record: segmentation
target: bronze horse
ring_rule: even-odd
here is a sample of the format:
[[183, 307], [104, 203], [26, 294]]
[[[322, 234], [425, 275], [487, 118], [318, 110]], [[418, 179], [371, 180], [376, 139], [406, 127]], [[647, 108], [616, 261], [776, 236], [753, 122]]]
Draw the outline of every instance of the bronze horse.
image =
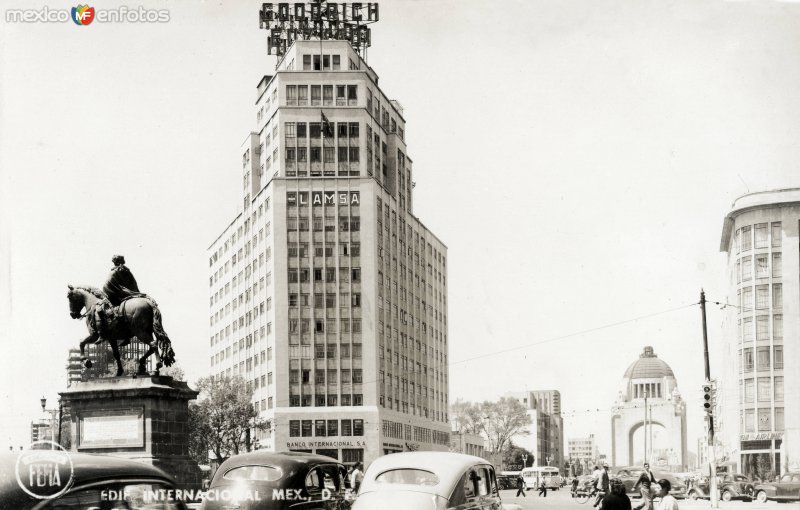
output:
[[[138, 361], [138, 375], [146, 374], [145, 360], [154, 353], [157, 361], [155, 373], [163, 366], [171, 366], [175, 360], [170, 340], [162, 327], [161, 314], [155, 302], [150, 297], [133, 297], [124, 301], [118, 308], [120, 320], [114, 321], [103, 339], [110, 342], [117, 365], [117, 376], [122, 376], [124, 372], [120, 356], [119, 347], [127, 345], [133, 336], [150, 347]], [[90, 334], [80, 343], [81, 359], [85, 367], [90, 368], [92, 363], [85, 354], [85, 345], [100, 340], [100, 333], [97, 321], [97, 307], [107, 298], [103, 292], [93, 287], [75, 287], [69, 285], [68, 297], [71, 317], [75, 319], [86, 317], [86, 323]], [[80, 314], [84, 308], [86, 313]]]

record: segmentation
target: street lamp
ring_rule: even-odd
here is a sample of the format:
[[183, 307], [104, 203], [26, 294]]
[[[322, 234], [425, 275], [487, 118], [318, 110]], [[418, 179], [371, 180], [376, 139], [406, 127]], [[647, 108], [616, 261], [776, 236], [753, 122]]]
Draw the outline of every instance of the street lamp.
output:
[[[61, 425], [61, 406], [60, 397], [58, 400], [58, 409], [46, 409], [46, 405], [47, 399], [43, 396], [40, 400], [41, 407], [43, 412], [51, 414], [50, 429], [51, 427], [51, 436], [52, 442], [60, 445], [61, 435], [60, 427]], [[58, 439], [56, 436], [56, 426], [58, 426]], [[51, 449], [55, 449], [55, 445], [51, 445]], [[55, 418], [58, 413], [58, 420]]]

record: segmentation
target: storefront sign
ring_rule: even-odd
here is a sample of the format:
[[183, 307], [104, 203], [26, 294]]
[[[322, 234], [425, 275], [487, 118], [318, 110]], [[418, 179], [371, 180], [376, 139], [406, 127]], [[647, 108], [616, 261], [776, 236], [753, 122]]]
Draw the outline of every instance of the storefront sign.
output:
[[341, 192], [329, 192], [313, 191], [311, 192], [287, 192], [287, 205], [291, 206], [304, 205], [323, 206], [321, 205], [333, 206], [337, 204], [342, 205], [360, 205], [360, 197], [358, 191]]
[[260, 28], [268, 30], [268, 53], [282, 56], [295, 40], [309, 40], [313, 38], [323, 40], [346, 40], [358, 51], [362, 52], [371, 45], [371, 30], [365, 25], [377, 22], [379, 18], [378, 2], [361, 2], [343, 3], [327, 2], [323, 0], [316, 0], [308, 3], [293, 2], [263, 3], [259, 15]]
[[740, 441], [766, 440], [779, 439], [783, 439], [783, 432], [764, 432], [762, 433], [756, 433], [744, 434], [740, 435]]
[[403, 449], [403, 446], [399, 444], [386, 442], [382, 442], [383, 446], [389, 448], [394, 448]]
[[320, 440], [298, 441], [290, 441], [286, 443], [288, 449], [300, 449], [323, 448], [337, 448], [341, 447], [348, 448], [362, 448], [366, 447], [366, 442], [362, 440], [343, 440], [334, 439], [330, 440]]

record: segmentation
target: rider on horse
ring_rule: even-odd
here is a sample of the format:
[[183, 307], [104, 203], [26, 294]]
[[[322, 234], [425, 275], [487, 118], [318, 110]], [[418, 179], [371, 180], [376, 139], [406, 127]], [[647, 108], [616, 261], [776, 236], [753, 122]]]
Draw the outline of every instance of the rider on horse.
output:
[[[120, 317], [119, 307], [122, 302], [132, 297], [146, 297], [146, 295], [140, 292], [136, 281], [131, 271], [125, 264], [125, 258], [121, 255], [114, 255], [112, 259], [113, 267], [103, 287], [103, 291], [107, 297], [96, 307], [96, 324], [98, 328], [99, 337], [95, 344], [103, 342], [107, 332], [113, 329]], [[122, 345], [127, 344], [130, 340], [125, 340]]]

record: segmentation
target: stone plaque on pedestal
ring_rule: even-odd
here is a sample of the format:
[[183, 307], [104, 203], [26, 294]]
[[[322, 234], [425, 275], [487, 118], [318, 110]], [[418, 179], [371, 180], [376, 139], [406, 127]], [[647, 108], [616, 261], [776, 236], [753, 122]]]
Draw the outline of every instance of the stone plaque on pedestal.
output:
[[189, 388], [187, 384], [165, 376], [140, 376], [136, 377], [117, 377], [75, 382], [65, 391], [61, 393], [62, 402], [71, 409], [70, 418], [71, 449], [78, 452], [105, 454], [124, 457], [154, 465], [162, 469], [175, 478], [180, 489], [196, 489], [200, 487], [202, 477], [199, 467], [189, 456], [188, 401], [196, 399], [198, 392]]

